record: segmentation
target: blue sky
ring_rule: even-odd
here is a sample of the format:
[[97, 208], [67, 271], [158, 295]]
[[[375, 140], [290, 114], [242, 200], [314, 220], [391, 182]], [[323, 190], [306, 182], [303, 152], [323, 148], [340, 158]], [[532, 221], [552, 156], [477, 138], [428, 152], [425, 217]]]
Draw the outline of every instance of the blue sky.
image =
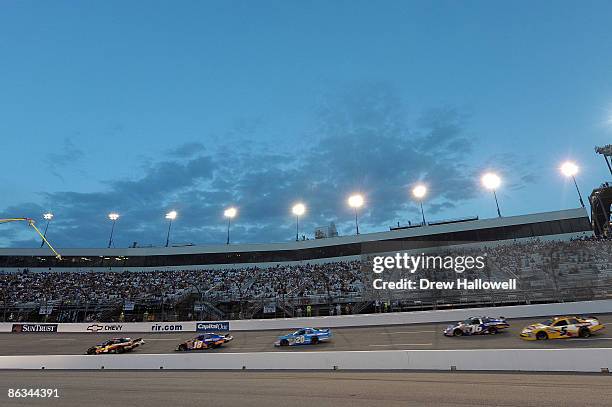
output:
[[[352, 233], [351, 212], [345, 206], [346, 195], [360, 189], [367, 197], [361, 219], [363, 232], [383, 230], [393, 223], [420, 219], [416, 204], [410, 200], [409, 189], [419, 179], [429, 184], [431, 192], [424, 206], [430, 219], [496, 215], [492, 197], [478, 186], [478, 177], [486, 168], [499, 172], [504, 182], [498, 194], [504, 215], [578, 207], [575, 191], [558, 173], [559, 162], [570, 157], [582, 167], [578, 179], [584, 195], [610, 177], [602, 158], [595, 154], [592, 147], [612, 142], [612, 4], [606, 1], [572, 2], [403, 1], [367, 2], [220, 1], [216, 2], [107, 1], [98, 3], [5, 1], [0, 7], [0, 130], [3, 158], [0, 162], [0, 216], [38, 217], [47, 209], [57, 214], [48, 234], [58, 246], [103, 247], [111, 227], [105, 214], [117, 210], [122, 216], [117, 226], [116, 245], [164, 243], [164, 213], [170, 209], [180, 211], [172, 239], [177, 242], [214, 243], [224, 241], [223, 207], [232, 204], [240, 208], [232, 233], [236, 242], [288, 241], [294, 235], [290, 206], [300, 199], [309, 207], [302, 223], [305, 235], [334, 220], [342, 233]], [[0, 232], [0, 246], [36, 246], [25, 225], [4, 226]]]

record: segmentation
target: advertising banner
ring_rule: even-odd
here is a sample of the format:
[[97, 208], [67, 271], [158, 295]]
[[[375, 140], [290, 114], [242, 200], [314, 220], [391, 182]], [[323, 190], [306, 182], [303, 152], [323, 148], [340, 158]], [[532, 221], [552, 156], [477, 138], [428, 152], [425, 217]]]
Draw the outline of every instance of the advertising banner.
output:
[[212, 322], [198, 322], [196, 325], [196, 332], [213, 332], [230, 331], [230, 321], [214, 321]]
[[109, 333], [161, 333], [184, 332], [196, 332], [196, 322], [147, 322], [125, 323], [105, 323], [91, 322], [89, 323], [0, 323], [0, 332], [27, 333]]
[[267, 314], [276, 312], [276, 303], [274, 302], [269, 302], [271, 303], [264, 304], [263, 312]]
[[51, 315], [53, 311], [53, 306], [51, 305], [47, 305], [43, 306], [40, 306], [39, 311], [39, 315]]
[[18, 323], [12, 325], [11, 332], [16, 333], [45, 333], [58, 332], [58, 324], [49, 324], [27, 323]]

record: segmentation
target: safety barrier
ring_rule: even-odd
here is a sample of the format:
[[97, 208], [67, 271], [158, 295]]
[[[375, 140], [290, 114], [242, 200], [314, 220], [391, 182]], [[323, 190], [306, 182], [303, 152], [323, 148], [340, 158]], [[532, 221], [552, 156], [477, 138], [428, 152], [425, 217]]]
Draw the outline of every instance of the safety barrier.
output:
[[609, 372], [612, 367], [612, 349], [608, 348], [589, 349], [502, 349], [480, 350], [424, 350], [317, 352], [290, 352], [167, 354], [159, 355], [147, 354], [101, 355], [96, 356], [74, 355], [0, 356], [0, 369], [77, 369], [95, 370], [106, 369], [129, 370], [189, 369], [200, 370], [400, 370], [517, 371], [578, 372]]
[[220, 329], [214, 324], [229, 324], [230, 331], [242, 331], [290, 329], [308, 326], [317, 327], [355, 327], [433, 323], [463, 320], [471, 316], [485, 315], [490, 316], [503, 316], [507, 318], [521, 318], [554, 315], [582, 315], [606, 313], [612, 313], [612, 300], [591, 301], [478, 308], [392, 313], [348, 315], [342, 316], [310, 317], [279, 319], [242, 320], [199, 322], [192, 321], [184, 322], [94, 323], [0, 323], [0, 332], [56, 333], [154, 333], [222, 331], [227, 329]]
[[476, 308], [390, 313], [349, 315], [341, 316], [295, 318], [266, 320], [239, 320], [230, 322], [231, 330], [236, 331], [296, 328], [308, 326], [317, 327], [349, 327], [372, 326], [399, 325], [445, 322], [463, 320], [471, 316], [502, 316], [506, 318], [522, 318], [555, 315], [581, 315], [607, 313], [612, 313], [612, 300], [591, 301], [545, 304]]

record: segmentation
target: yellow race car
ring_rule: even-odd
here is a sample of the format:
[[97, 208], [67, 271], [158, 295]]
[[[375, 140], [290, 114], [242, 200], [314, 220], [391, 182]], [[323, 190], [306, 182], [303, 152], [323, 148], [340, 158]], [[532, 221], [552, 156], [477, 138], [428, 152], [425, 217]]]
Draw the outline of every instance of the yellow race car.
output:
[[523, 339], [530, 340], [561, 339], [574, 337], [589, 338], [593, 333], [604, 329], [604, 325], [595, 317], [586, 317], [564, 316], [562, 317], [555, 317], [543, 322], [530, 325], [524, 328], [519, 336]]

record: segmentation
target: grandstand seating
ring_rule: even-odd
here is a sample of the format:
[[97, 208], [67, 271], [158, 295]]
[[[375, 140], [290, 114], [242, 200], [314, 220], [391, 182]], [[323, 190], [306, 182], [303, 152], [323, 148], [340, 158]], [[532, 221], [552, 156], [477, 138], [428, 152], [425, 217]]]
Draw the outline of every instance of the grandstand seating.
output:
[[[6, 321], [41, 319], [74, 322], [84, 320], [101, 320], [208, 319], [306, 315], [306, 308], [310, 307], [312, 315], [335, 313], [350, 313], [503, 304], [585, 300], [607, 298], [612, 292], [612, 241], [591, 239], [567, 241], [534, 240], [502, 244], [486, 243], [455, 249], [444, 248], [439, 254], [486, 256], [486, 266], [482, 271], [465, 273], [461, 277], [501, 280], [516, 277], [519, 285], [517, 291], [439, 291], [429, 290], [407, 291], [373, 290], [371, 261], [368, 257], [321, 263], [279, 263], [274, 266], [188, 270], [66, 272], [44, 272], [24, 270], [13, 273], [0, 273], [0, 318]], [[457, 279], [453, 271], [422, 270], [415, 273], [416, 278]], [[265, 304], [274, 303], [276, 311], [271, 315], [264, 313]], [[53, 307], [50, 315], [39, 315], [39, 308]], [[135, 302], [134, 310], [123, 310], [125, 301]]]

